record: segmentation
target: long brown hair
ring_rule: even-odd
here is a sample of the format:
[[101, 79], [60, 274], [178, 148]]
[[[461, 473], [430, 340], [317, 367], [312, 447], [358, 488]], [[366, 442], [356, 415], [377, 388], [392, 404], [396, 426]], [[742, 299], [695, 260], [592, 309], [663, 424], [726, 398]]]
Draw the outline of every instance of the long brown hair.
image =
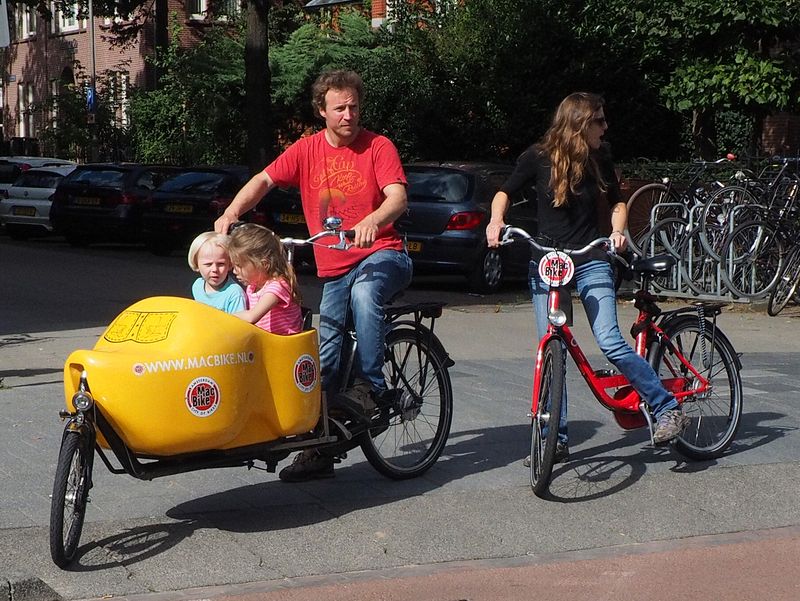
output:
[[597, 94], [579, 92], [568, 95], [559, 105], [550, 126], [536, 146], [538, 150], [549, 157], [551, 165], [551, 175], [549, 185], [554, 195], [554, 207], [560, 207], [568, 203], [568, 192], [576, 193], [587, 169], [599, 184], [601, 191], [605, 191], [606, 187], [597, 164], [590, 152], [586, 134], [596, 115], [604, 106], [604, 100]]
[[248, 223], [236, 227], [230, 235], [228, 250], [234, 264], [250, 263], [255, 266], [262, 268], [270, 279], [281, 277], [287, 281], [291, 290], [292, 298], [297, 304], [301, 303], [301, 297], [295, 272], [286, 255], [285, 249], [278, 236], [268, 228], [255, 224]]

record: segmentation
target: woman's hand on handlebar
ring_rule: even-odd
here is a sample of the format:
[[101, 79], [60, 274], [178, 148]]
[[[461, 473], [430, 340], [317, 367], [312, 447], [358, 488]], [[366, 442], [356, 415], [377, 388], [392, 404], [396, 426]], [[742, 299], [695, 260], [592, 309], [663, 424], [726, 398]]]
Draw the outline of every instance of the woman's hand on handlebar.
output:
[[491, 248], [500, 246], [501, 241], [500, 239], [506, 225], [503, 221], [490, 221], [486, 228], [487, 246]]
[[623, 233], [619, 231], [613, 231], [609, 236], [610, 240], [613, 242], [614, 248], [616, 252], [620, 252], [624, 251], [627, 247], [627, 239]]

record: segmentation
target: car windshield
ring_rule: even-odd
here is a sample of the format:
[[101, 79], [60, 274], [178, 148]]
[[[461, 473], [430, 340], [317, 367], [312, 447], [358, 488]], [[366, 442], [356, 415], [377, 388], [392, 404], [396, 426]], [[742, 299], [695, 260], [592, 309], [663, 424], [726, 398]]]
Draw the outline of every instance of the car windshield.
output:
[[19, 166], [9, 162], [0, 162], [0, 183], [12, 184], [19, 176], [21, 171]]
[[221, 173], [215, 172], [194, 171], [180, 174], [164, 182], [159, 188], [159, 190], [169, 192], [211, 192], [217, 190], [220, 185], [225, 179], [225, 175]]
[[43, 188], [55, 188], [63, 176], [56, 173], [31, 171], [27, 171], [22, 174], [14, 184], [14, 187]]
[[468, 194], [470, 186], [469, 177], [465, 174], [447, 170], [408, 170], [406, 174], [408, 182], [408, 196], [410, 200], [437, 202], [462, 202]]
[[93, 186], [119, 189], [123, 189], [124, 185], [125, 171], [114, 169], [77, 169], [69, 175], [64, 182], [85, 184]]

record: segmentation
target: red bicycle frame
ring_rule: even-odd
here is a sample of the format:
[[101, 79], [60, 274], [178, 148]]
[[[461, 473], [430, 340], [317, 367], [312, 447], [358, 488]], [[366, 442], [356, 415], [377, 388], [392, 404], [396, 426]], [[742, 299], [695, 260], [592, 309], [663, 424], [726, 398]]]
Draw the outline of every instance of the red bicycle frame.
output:
[[[641, 398], [623, 374], [598, 372], [594, 370], [567, 324], [557, 326], [548, 319], [548, 330], [539, 342], [535, 363], [531, 414], [536, 415], [540, 390], [544, 348], [550, 340], [558, 339], [570, 354], [589, 388], [599, 402], [614, 413], [619, 425], [626, 429], [641, 427], [649, 422]], [[662, 385], [674, 395], [680, 405], [687, 397], [703, 393], [709, 389], [709, 383], [685, 357], [679, 348], [675, 348], [674, 357], [679, 363], [665, 362], [672, 376], [661, 379]], [[652, 313], [647, 310], [646, 303], [636, 303], [639, 311], [634, 327], [636, 333], [634, 351], [645, 359], [649, 344], [656, 340], [661, 344], [672, 344], [662, 329], [654, 322]], [[548, 314], [558, 309], [563, 282], [553, 282], [548, 293]], [[644, 289], [636, 292], [636, 300], [652, 300]]]

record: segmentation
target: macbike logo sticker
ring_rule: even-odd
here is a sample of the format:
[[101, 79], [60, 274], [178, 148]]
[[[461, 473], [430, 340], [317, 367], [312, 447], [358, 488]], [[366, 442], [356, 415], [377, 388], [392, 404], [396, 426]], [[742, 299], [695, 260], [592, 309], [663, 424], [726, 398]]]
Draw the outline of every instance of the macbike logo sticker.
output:
[[311, 355], [305, 354], [298, 358], [294, 366], [294, 380], [297, 387], [303, 392], [307, 393], [313, 390], [317, 383], [318, 377], [318, 372], [316, 363]]
[[572, 279], [574, 275], [574, 263], [571, 258], [567, 254], [560, 251], [550, 251], [539, 261], [538, 270], [540, 277], [546, 286], [562, 286], [568, 284]]
[[213, 414], [218, 408], [220, 404], [221, 398], [220, 390], [218, 385], [212, 378], [204, 377], [197, 377], [187, 387], [185, 395], [185, 399], [188, 410], [197, 417], [207, 417]]

